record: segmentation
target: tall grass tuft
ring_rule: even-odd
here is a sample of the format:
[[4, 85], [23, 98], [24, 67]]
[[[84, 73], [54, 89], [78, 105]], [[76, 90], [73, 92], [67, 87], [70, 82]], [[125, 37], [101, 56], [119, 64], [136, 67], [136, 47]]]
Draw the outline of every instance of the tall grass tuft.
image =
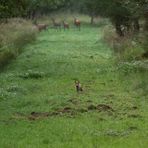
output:
[[4, 23], [0, 24], [0, 68], [7, 64], [12, 59], [18, 56], [21, 52], [23, 47], [27, 44], [35, 40], [36, 36], [36, 32], [37, 32], [36, 28], [32, 25], [31, 21], [29, 21], [19, 18], [12, 18], [14, 19], [9, 19], [7, 23]]

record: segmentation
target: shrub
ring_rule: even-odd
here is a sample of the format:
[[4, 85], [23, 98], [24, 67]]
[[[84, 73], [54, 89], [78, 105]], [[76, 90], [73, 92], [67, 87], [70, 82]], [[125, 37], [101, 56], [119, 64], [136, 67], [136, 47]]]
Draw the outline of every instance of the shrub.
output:
[[[125, 35], [124, 37], [119, 37], [116, 33], [114, 27], [110, 25], [109, 27], [109, 25], [104, 28], [104, 38], [103, 38], [106, 43], [110, 45], [109, 46], [113, 49], [114, 56], [115, 55], [117, 60], [120, 61], [131, 61], [139, 59], [140, 57], [143, 53], [145, 49], [143, 48], [144, 44], [144, 42], [141, 44], [139, 44], [139, 35], [135, 34], [130, 34], [130, 33]], [[147, 43], [146, 41], [145, 43]], [[144, 38], [145, 40], [145, 37]]]
[[107, 25], [108, 23], [109, 25], [109, 20], [108, 19], [100, 18], [99, 17], [97, 24], [98, 27], [103, 27]]
[[20, 54], [22, 49], [26, 44], [31, 42], [35, 40], [37, 31], [30, 21], [25, 20], [17, 18], [13, 19], [9, 19], [7, 23], [4, 23], [0, 24], [0, 67], [1, 67], [8, 63], [10, 60], [14, 58]]
[[10, 59], [12, 59], [16, 56], [16, 52], [14, 56], [14, 52], [13, 54], [14, 50], [10, 50], [6, 49], [5, 50], [0, 52], [0, 67], [1, 67], [8, 63]]
[[139, 33], [139, 37], [138, 41], [141, 43], [142, 47], [143, 48], [145, 53], [148, 53], [148, 32], [144, 32], [140, 34]]

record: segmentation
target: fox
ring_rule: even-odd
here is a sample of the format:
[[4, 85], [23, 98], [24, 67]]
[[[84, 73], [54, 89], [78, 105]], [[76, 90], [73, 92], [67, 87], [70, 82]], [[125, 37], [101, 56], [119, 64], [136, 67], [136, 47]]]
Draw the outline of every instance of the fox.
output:
[[76, 80], [75, 83], [76, 91], [78, 92], [82, 92], [83, 90], [82, 86], [81, 85], [80, 81]]

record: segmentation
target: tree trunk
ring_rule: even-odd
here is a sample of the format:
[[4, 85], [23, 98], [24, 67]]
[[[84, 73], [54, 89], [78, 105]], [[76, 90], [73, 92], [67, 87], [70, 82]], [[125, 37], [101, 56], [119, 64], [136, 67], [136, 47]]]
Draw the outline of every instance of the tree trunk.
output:
[[144, 30], [147, 31], [148, 31], [148, 11], [146, 15], [145, 13], [145, 23]]
[[135, 18], [133, 23], [135, 24], [133, 24], [134, 30], [134, 32], [139, 32], [140, 28], [139, 21], [136, 17], [136, 20]]
[[145, 30], [148, 31], [148, 19], [145, 24]]
[[35, 18], [35, 11], [33, 11], [32, 14], [32, 20], [36, 19]]
[[124, 36], [124, 34], [121, 28], [121, 25], [119, 23], [115, 23], [115, 26], [117, 34], [122, 37]]
[[92, 26], [94, 23], [94, 15], [91, 15], [91, 21], [90, 22]]

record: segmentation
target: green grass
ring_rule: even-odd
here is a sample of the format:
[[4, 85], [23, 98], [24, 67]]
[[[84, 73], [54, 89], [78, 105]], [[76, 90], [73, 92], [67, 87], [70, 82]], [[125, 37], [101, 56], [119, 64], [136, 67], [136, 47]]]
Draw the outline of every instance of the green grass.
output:
[[[23, 53], [19, 57], [6, 67], [0, 75], [0, 147], [5, 148], [47, 148], [120, 148], [146, 148], [148, 144], [148, 138], [147, 93], [147, 71], [145, 70], [131, 68], [124, 65], [119, 65], [115, 62], [110, 48], [101, 41], [102, 35], [102, 28], [84, 26], [80, 32], [72, 28], [68, 31], [57, 31], [50, 29], [47, 31], [40, 33], [36, 41], [25, 48]], [[47, 112], [51, 113], [58, 109], [62, 109], [66, 107], [73, 108], [75, 112], [74, 116], [67, 113], [61, 115], [44, 117], [34, 120], [27, 120], [31, 112], [37, 112], [42, 113]], [[89, 105], [97, 105], [100, 104], [105, 104], [113, 108], [113, 112], [94, 110], [82, 113], [76, 111], [82, 109], [87, 109]], [[75, 90], [74, 83], [74, 79], [79, 79], [83, 86], [84, 92], [77, 94]], [[72, 98], [76, 103], [69, 102]]]

